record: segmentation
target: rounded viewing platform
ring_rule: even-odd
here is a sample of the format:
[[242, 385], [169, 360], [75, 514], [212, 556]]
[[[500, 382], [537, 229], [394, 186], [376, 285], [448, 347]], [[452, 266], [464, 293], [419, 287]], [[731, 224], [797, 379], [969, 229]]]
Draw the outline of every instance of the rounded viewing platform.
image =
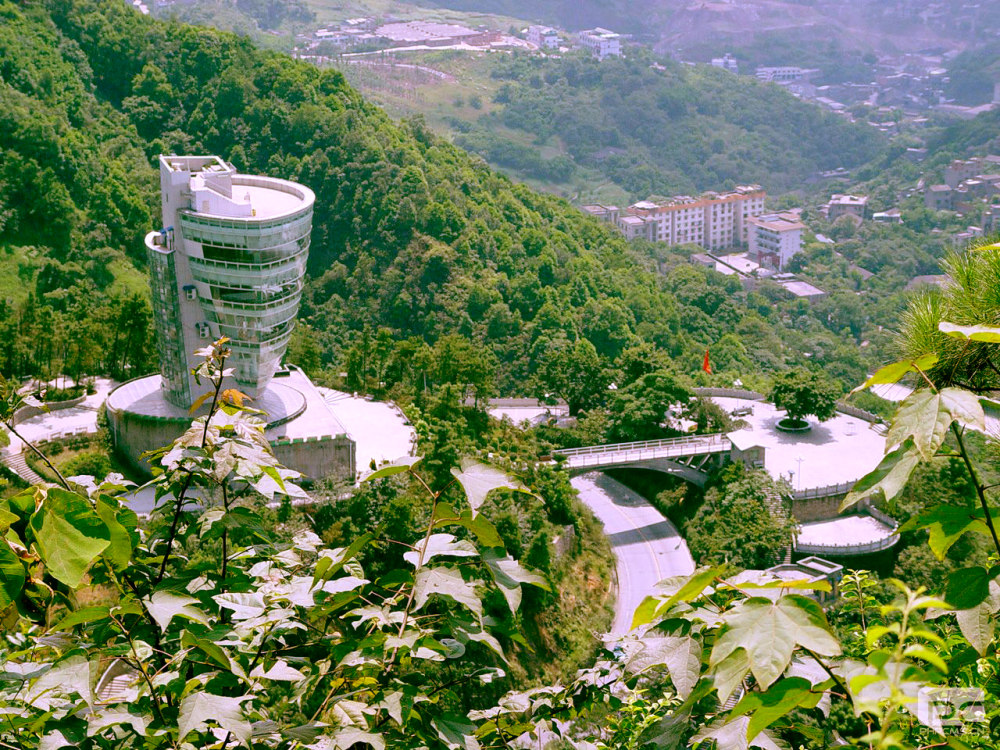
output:
[[[124, 383], [110, 393], [107, 402], [109, 412], [172, 422], [188, 422], [198, 415], [206, 413], [207, 409], [203, 407], [195, 414], [172, 404], [164, 398], [161, 375], [152, 375]], [[283, 424], [294, 419], [306, 410], [306, 397], [294, 388], [285, 384], [272, 382], [259, 397], [250, 402], [250, 406], [263, 411], [269, 428]]]
[[887, 518], [878, 518], [873, 515], [859, 514], [844, 516], [802, 524], [795, 545], [796, 553], [838, 557], [854, 556], [874, 553], [889, 549], [894, 546], [899, 540], [895, 525]]

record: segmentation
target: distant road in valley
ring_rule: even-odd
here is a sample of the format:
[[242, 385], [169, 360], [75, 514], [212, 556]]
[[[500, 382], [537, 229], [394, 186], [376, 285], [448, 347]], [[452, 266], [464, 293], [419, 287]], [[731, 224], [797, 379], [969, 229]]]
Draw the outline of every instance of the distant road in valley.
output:
[[645, 597], [653, 592], [656, 583], [668, 577], [691, 574], [695, 568], [693, 559], [684, 540], [672, 523], [668, 520], [644, 498], [621, 483], [599, 472], [593, 472], [572, 479], [571, 483], [578, 491], [581, 499], [602, 523], [616, 557], [618, 589], [614, 620], [610, 634], [616, 636], [628, 632], [635, 610]]

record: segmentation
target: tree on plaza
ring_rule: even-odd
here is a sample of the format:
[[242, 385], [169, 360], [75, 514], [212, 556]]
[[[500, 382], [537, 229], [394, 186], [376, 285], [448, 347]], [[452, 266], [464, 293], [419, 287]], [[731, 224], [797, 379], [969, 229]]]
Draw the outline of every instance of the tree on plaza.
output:
[[805, 426], [805, 416], [812, 415], [822, 422], [835, 415], [837, 401], [842, 394], [839, 385], [820, 374], [801, 368], [781, 372], [775, 376], [770, 398], [775, 406], [786, 411], [788, 417], [781, 421], [792, 426]]

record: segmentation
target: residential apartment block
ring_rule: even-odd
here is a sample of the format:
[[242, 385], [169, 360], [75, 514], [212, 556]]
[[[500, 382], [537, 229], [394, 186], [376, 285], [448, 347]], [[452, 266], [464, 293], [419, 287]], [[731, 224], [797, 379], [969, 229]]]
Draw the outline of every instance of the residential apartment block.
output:
[[579, 32], [578, 37], [580, 43], [584, 48], [589, 49], [594, 56], [601, 60], [609, 56], [622, 56], [621, 41], [621, 36], [615, 32], [599, 27], [593, 29]]
[[618, 217], [616, 223], [626, 237], [642, 236], [647, 239], [673, 244], [698, 244], [710, 250], [724, 249], [747, 244], [748, 238], [749, 218], [763, 214], [766, 194], [760, 185], [739, 186], [732, 191], [722, 193], [708, 192], [696, 197], [682, 195], [659, 201], [641, 201], [628, 207], [624, 215]]
[[739, 69], [738, 62], [730, 53], [726, 53], [722, 58], [712, 58], [711, 63], [712, 66], [726, 70], [734, 74], [739, 74]]
[[866, 215], [869, 200], [868, 196], [860, 196], [840, 194], [833, 194], [829, 202], [826, 207], [827, 216], [830, 221], [834, 221], [844, 215], [851, 215], [860, 220], [864, 219]]
[[1000, 171], [1000, 156], [991, 155], [984, 157], [976, 157], [966, 160], [953, 160], [945, 169], [945, 184], [955, 189], [964, 181], [984, 175]]
[[560, 41], [558, 30], [550, 27], [537, 25], [528, 26], [527, 35], [527, 40], [541, 49], [558, 49]]
[[802, 234], [806, 227], [802, 224], [798, 215], [793, 213], [775, 213], [749, 217], [749, 258], [764, 267], [780, 271], [784, 270], [791, 259], [801, 250]]

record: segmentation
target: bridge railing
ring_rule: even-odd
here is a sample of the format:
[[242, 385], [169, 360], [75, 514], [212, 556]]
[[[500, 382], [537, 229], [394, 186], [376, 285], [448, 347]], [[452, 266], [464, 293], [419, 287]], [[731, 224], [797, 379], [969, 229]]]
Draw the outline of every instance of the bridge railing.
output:
[[845, 494], [852, 488], [855, 483], [854, 481], [793, 491], [793, 499], [798, 500], [803, 500], [825, 498]]
[[720, 451], [730, 447], [730, 442], [724, 433], [714, 433], [707, 435], [687, 436], [657, 440], [641, 441], [625, 443], [590, 446], [566, 449], [560, 449], [552, 451], [553, 455], [559, 455], [567, 457], [619, 453], [624, 453], [681, 448], [697, 447], [701, 449]]
[[836, 410], [841, 413], [858, 418], [873, 424], [879, 424], [884, 421], [881, 417], [873, 413], [842, 401], [836, 403]]
[[802, 544], [796, 543], [795, 547], [797, 552], [834, 556], [853, 556], [877, 552], [891, 548], [900, 540], [898, 536], [894, 531], [889, 537], [871, 542], [854, 544], [832, 545]]

